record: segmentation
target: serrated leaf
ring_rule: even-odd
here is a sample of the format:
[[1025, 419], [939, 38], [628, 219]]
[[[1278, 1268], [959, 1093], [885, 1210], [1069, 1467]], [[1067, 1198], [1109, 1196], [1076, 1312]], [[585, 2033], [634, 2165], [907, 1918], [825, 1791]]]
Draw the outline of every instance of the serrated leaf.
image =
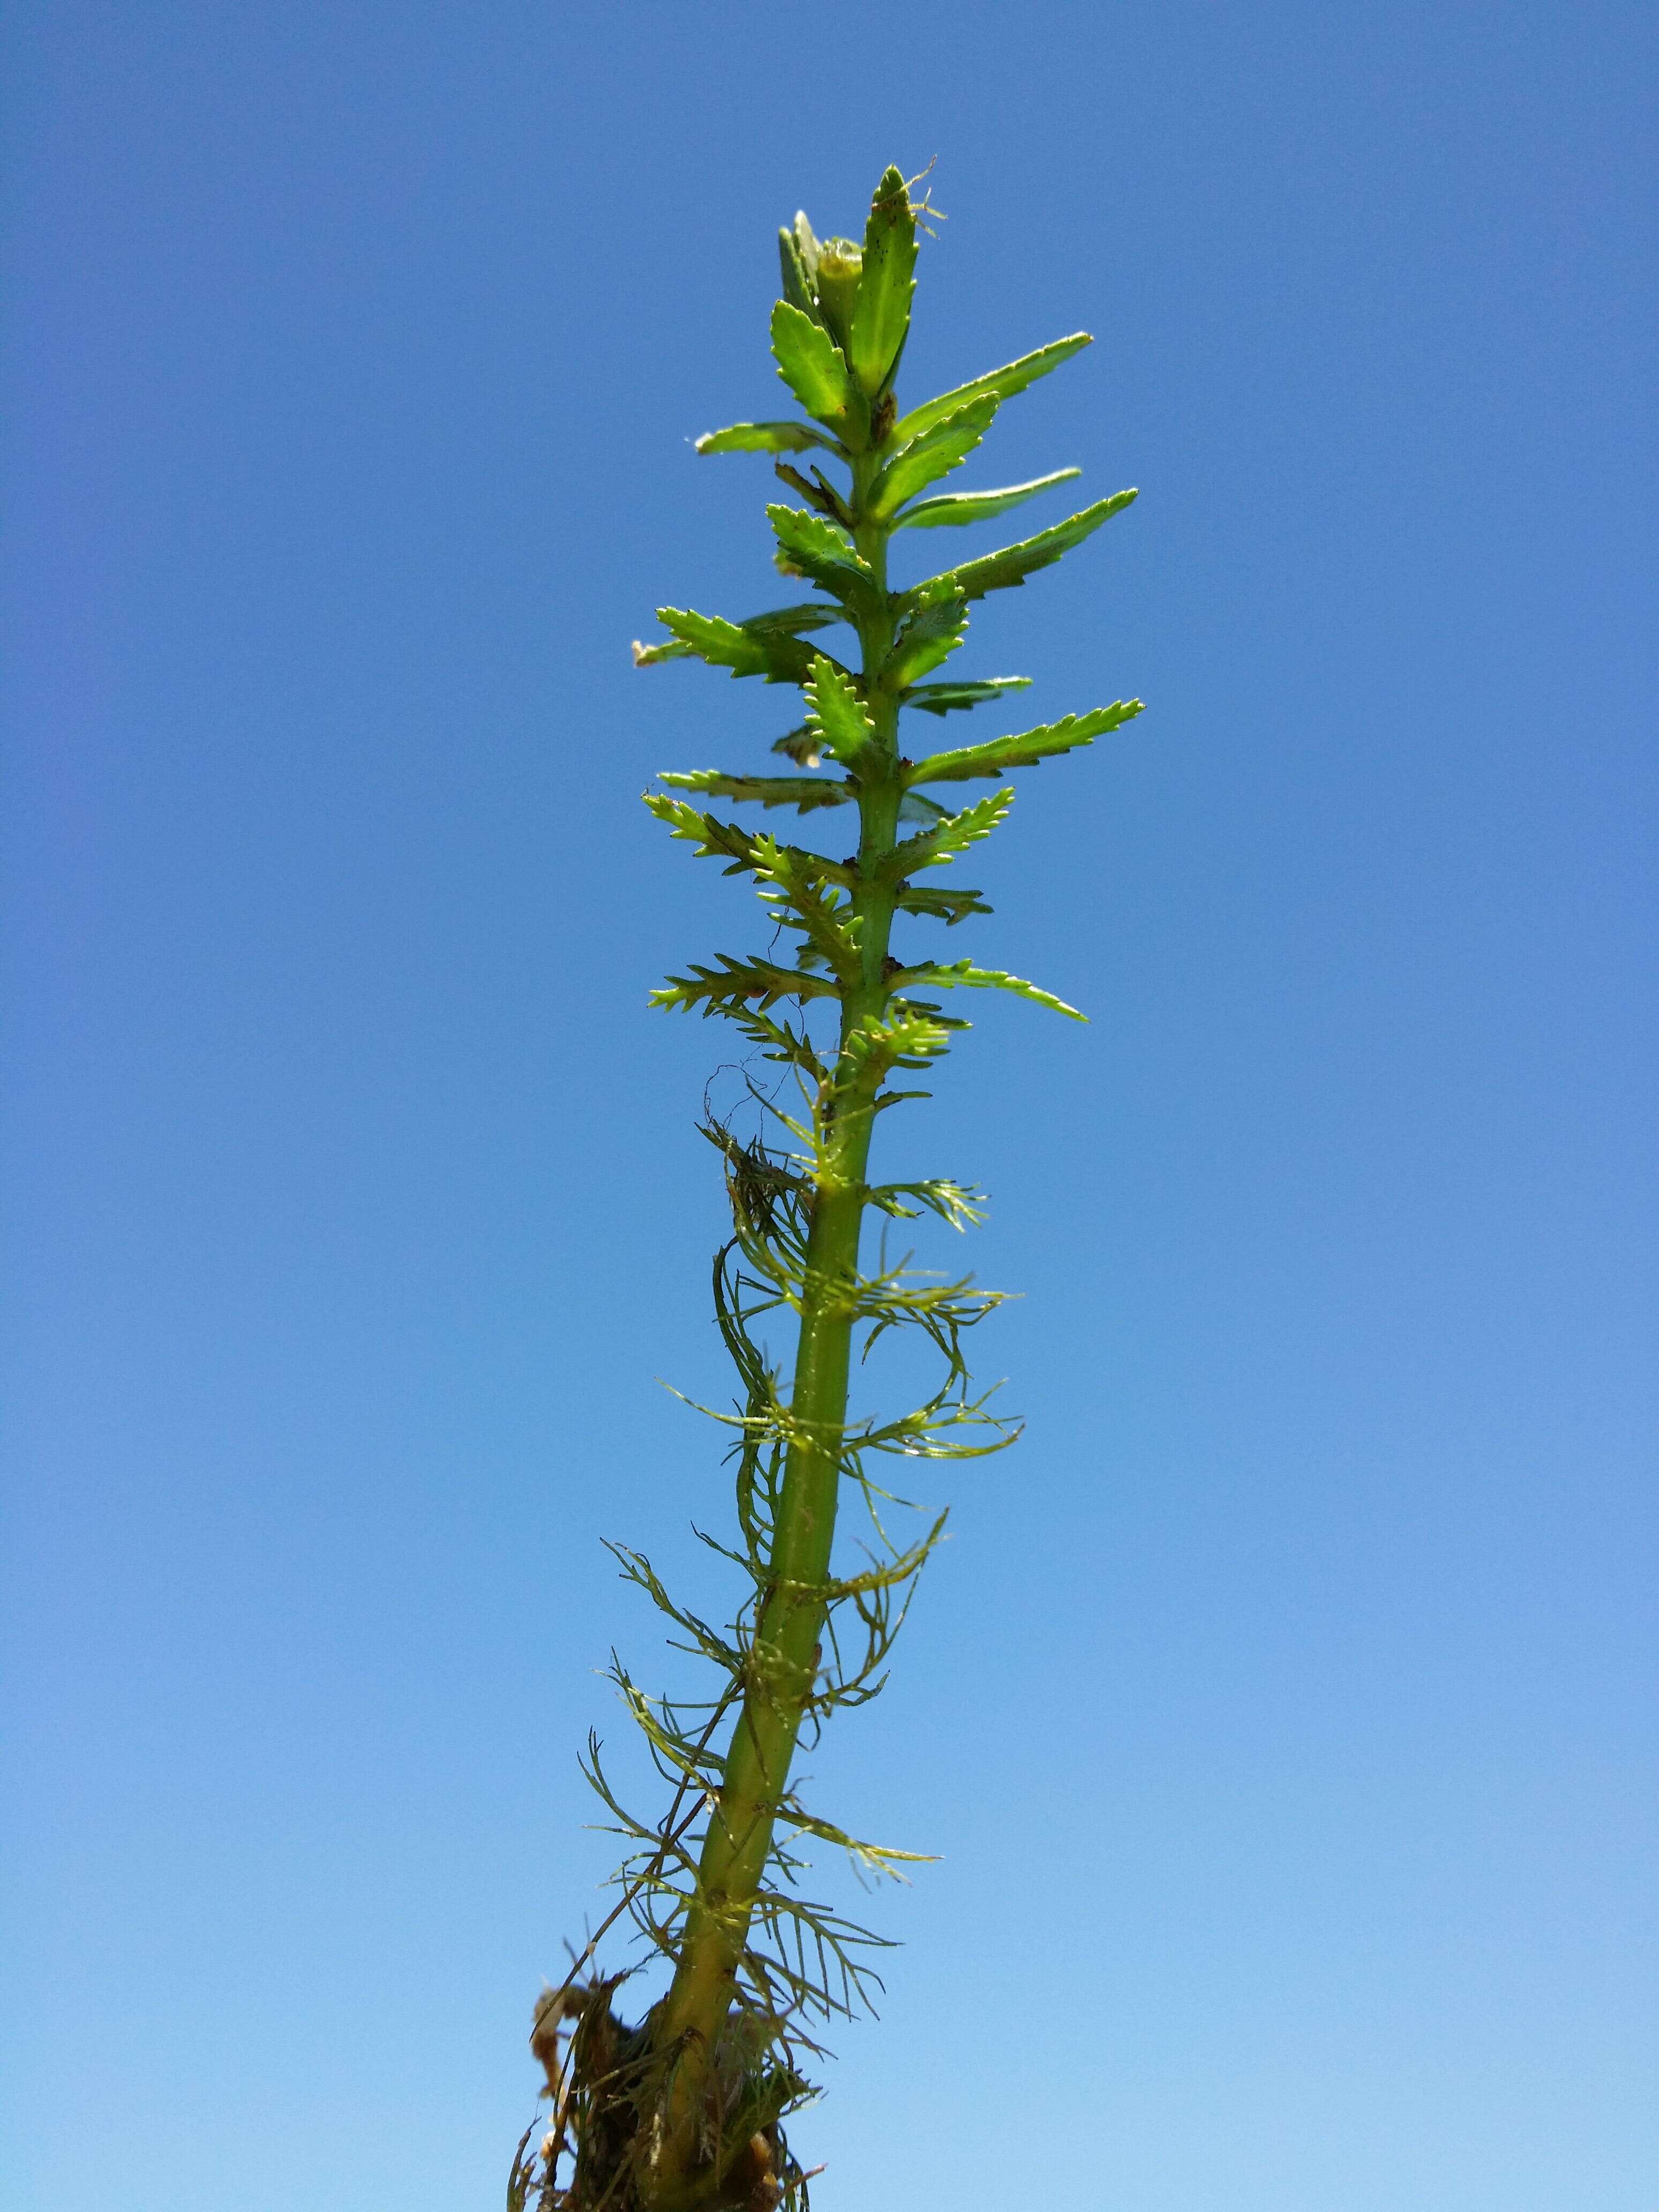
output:
[[701, 1002], [706, 1017], [722, 1011], [724, 1005], [757, 1000], [763, 1010], [781, 998], [806, 999], [836, 995], [838, 987], [831, 978], [787, 968], [765, 959], [742, 960], [720, 954], [716, 968], [693, 962], [690, 975], [672, 977], [649, 994], [649, 1004], [666, 1009], [689, 1010]]
[[844, 602], [866, 610], [878, 605], [883, 597], [874, 572], [857, 552], [845, 532], [827, 519], [779, 503], [766, 507], [784, 562], [795, 572], [804, 575]]
[[804, 813], [843, 804], [857, 798], [856, 787], [843, 779], [799, 777], [756, 777], [707, 769], [684, 772], [660, 772], [659, 781], [676, 788], [694, 791], [743, 803], [757, 803], [767, 808], [793, 805]]
[[912, 687], [902, 696], [901, 704], [940, 716], [999, 699], [1012, 691], [1030, 687], [1032, 679], [1024, 677], [1012, 677], [977, 681], [949, 682]]
[[994, 910], [977, 890], [939, 888], [930, 885], [908, 885], [896, 895], [896, 908], [909, 913], [945, 921], [950, 927], [975, 915], [990, 915]]
[[808, 424], [789, 421], [777, 422], [741, 422], [702, 435], [695, 442], [695, 451], [700, 454], [793, 452], [816, 447], [834, 451], [839, 450], [835, 441]]
[[1090, 536], [1106, 521], [1132, 504], [1138, 493], [1130, 489], [1104, 499], [1033, 538], [964, 564], [950, 573], [948, 581], [968, 599], [981, 597], [992, 590], [1020, 586], [1028, 574], [1054, 563]]
[[944, 662], [962, 641], [967, 629], [966, 599], [948, 587], [916, 595], [917, 602], [898, 628], [892, 649], [883, 664], [882, 679], [891, 690], [904, 690]]
[[900, 822], [932, 824], [947, 817], [950, 810], [917, 791], [908, 789], [901, 799], [897, 817]]
[[829, 606], [818, 600], [766, 611], [742, 621], [738, 626], [752, 635], [764, 636], [782, 635], [795, 635], [827, 628], [846, 620], [844, 611], [838, 606]]
[[915, 987], [989, 988], [1006, 991], [1083, 1022], [1088, 1018], [1063, 1000], [1025, 980], [1001, 971], [981, 969], [966, 961], [905, 969], [894, 979], [896, 986], [907, 990]]
[[804, 688], [811, 712], [810, 726], [826, 750], [853, 769], [876, 742], [875, 731], [849, 677], [825, 657], [820, 657]]
[[1081, 471], [1070, 466], [1020, 485], [980, 493], [945, 494], [909, 507], [897, 516], [895, 527], [904, 528], [962, 526], [994, 518], [1057, 484], [1079, 477]]
[[1068, 717], [1019, 735], [1006, 736], [974, 746], [935, 754], [912, 764], [904, 772], [908, 786], [999, 776], [1012, 769], [1036, 764], [1092, 742], [1095, 738], [1118, 728], [1142, 711], [1143, 702], [1133, 700]]
[[647, 792], [641, 798], [649, 812], [668, 827], [673, 837], [692, 843], [697, 856], [723, 859], [730, 863], [726, 873], [747, 871], [755, 867], [754, 838], [738, 825], [725, 823], [678, 799], [661, 793]]
[[896, 847], [883, 863], [884, 874], [903, 879], [921, 868], [948, 864], [961, 853], [989, 836], [1005, 819], [1017, 796], [1012, 787], [1006, 787], [955, 813], [944, 817], [920, 836]]
[[848, 1040], [843, 1055], [855, 1063], [873, 1064], [878, 1074], [895, 1066], [917, 1070], [948, 1052], [953, 1035], [963, 1024], [901, 1004], [890, 1006], [884, 1021], [862, 1024]]
[[826, 964], [846, 983], [857, 979], [862, 921], [846, 896], [851, 886], [852, 869], [799, 848], [784, 845], [764, 831], [753, 842], [753, 866], [762, 896], [783, 925], [801, 933], [806, 942], [798, 950], [798, 963], [803, 966]]
[[903, 501], [956, 467], [979, 445], [994, 417], [999, 403], [994, 396], [985, 396], [945, 417], [917, 437], [901, 446], [878, 477], [871, 492], [870, 512], [880, 517], [890, 517]]
[[915, 222], [905, 180], [896, 167], [888, 167], [878, 185], [866, 226], [858, 298], [851, 328], [848, 349], [853, 372], [866, 396], [874, 399], [890, 379], [904, 343], [909, 322], [916, 252]]
[[851, 384], [844, 358], [826, 329], [786, 301], [775, 304], [771, 317], [772, 350], [781, 374], [807, 413], [838, 433], [846, 442], [854, 442], [852, 433], [867, 428], [867, 408]]
[[[814, 649], [789, 632], [738, 623], [685, 610], [659, 608], [658, 618], [673, 635], [671, 641], [647, 647], [635, 643], [635, 665], [646, 667], [671, 659], [694, 656], [713, 665], [730, 668], [735, 678], [760, 675], [768, 682], [801, 682], [817, 656]], [[754, 624], [765, 625], [768, 617], [754, 617]]]
[[899, 422], [893, 434], [896, 439], [908, 441], [970, 401], [989, 393], [1002, 400], [1014, 395], [1053, 370], [1092, 341], [1090, 334], [1079, 332], [1068, 336], [923, 404]]

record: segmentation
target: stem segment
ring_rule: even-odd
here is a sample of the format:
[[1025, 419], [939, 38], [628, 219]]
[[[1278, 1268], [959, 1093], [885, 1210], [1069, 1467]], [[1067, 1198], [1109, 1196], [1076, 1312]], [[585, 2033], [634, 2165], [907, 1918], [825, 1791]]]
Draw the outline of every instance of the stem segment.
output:
[[[724, 1781], [709, 1824], [676, 1973], [654, 2023], [653, 2041], [672, 2070], [646, 2184], [652, 2203], [668, 2212], [718, 2201], [720, 2176], [705, 2163], [705, 2116], [715, 2050], [736, 1991], [736, 1975], [817, 1668], [836, 1516], [867, 1166], [879, 1075], [866, 1072], [835, 1081], [826, 1109], [824, 1154], [812, 1205], [791, 1408], [795, 1438], [788, 1451], [775, 1528], [771, 1583], [757, 1623], [744, 1695], [724, 1764]], [[893, 620], [886, 610], [887, 524], [864, 516], [875, 458], [854, 457], [851, 511], [858, 550], [877, 575], [882, 609], [859, 623], [867, 712], [875, 732], [877, 757], [860, 769], [860, 840], [853, 905], [859, 922], [862, 974], [842, 994], [840, 1066], [848, 1066], [846, 1048], [860, 1030], [883, 1018], [890, 993], [886, 975], [896, 891], [880, 866], [895, 848], [902, 787], [896, 740], [898, 700], [880, 689], [878, 674], [893, 644]]]

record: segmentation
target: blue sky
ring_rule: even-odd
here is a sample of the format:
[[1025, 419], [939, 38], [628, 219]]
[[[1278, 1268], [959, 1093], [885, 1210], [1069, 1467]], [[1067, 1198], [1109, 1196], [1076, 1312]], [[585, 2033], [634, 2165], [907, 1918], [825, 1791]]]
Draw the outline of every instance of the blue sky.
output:
[[936, 1102], [890, 1135], [893, 1170], [986, 1184], [995, 1206], [972, 1261], [1023, 1294], [981, 1337], [1028, 1422], [1018, 1453], [941, 1482], [956, 1532], [915, 1610], [892, 1689], [813, 1760], [821, 1796], [854, 1825], [942, 1857], [875, 1908], [894, 1953], [884, 2018], [842, 2037], [828, 2097], [799, 2129], [821, 2210], [1063, 2203], [1102, 2212], [1647, 2212], [1658, 2160], [1654, 2077], [1654, 30], [1650, 10], [1486, 6], [21, 5], [7, 30], [5, 1978], [0, 2195], [38, 2212], [107, 2187], [129, 2212], [435, 2212], [495, 2202], [532, 2100], [527, 2010], [604, 1875], [575, 1756], [590, 1726], [622, 1735], [597, 1673], [614, 1643], [644, 1679], [663, 1662], [599, 1545], [641, 1545], [712, 1604], [720, 1594], [691, 1517], [718, 1525], [724, 1486], [713, 1436], [656, 1386], [722, 1389], [707, 1309], [714, 1164], [693, 1122], [728, 1039], [645, 1009], [669, 967], [753, 939], [742, 892], [648, 822], [636, 794], [657, 769], [763, 763], [781, 696], [628, 661], [654, 605], [766, 604], [758, 461], [696, 461], [689, 438], [770, 409], [774, 228], [805, 204], [822, 232], [856, 227], [878, 173], [938, 158], [906, 392], [921, 396], [1077, 326], [1097, 335], [1080, 361], [1009, 404], [977, 481], [1015, 481], [1072, 462], [1094, 497], [1129, 483], [1139, 503], [976, 624], [966, 672], [1028, 672], [1031, 720], [1139, 693], [1149, 711], [1121, 738], [1029, 778], [995, 848], [976, 957], [1036, 976], [1092, 1016], [1085, 1030], [1015, 1004], [975, 1009]]

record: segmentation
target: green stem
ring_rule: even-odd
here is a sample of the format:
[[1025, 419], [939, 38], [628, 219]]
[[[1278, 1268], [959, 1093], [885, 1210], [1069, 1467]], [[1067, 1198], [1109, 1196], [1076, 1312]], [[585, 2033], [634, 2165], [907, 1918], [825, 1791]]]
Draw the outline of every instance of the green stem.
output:
[[[868, 1073], [835, 1084], [826, 1110], [824, 1153], [812, 1204], [791, 1407], [792, 1435], [775, 1521], [769, 1586], [757, 1618], [743, 1702], [724, 1763], [723, 1782], [701, 1853], [696, 1887], [672, 1982], [654, 2025], [655, 2048], [672, 2063], [661, 2129], [648, 2169], [649, 2201], [666, 2212], [717, 2200], [720, 2175], [704, 2163], [704, 2118], [714, 2052], [737, 1990], [736, 1977], [817, 1666], [837, 1507], [868, 1158], [879, 1077]], [[860, 624], [866, 701], [881, 758], [860, 774], [859, 878], [852, 897], [860, 930], [861, 976], [842, 991], [842, 1054], [858, 1030], [884, 1015], [890, 991], [885, 977], [896, 892], [879, 868], [896, 844], [900, 797], [896, 698], [880, 690], [876, 676], [893, 642], [893, 624], [884, 602], [888, 525], [861, 520], [876, 459], [860, 455], [852, 464], [856, 544], [883, 587], [883, 610]]]

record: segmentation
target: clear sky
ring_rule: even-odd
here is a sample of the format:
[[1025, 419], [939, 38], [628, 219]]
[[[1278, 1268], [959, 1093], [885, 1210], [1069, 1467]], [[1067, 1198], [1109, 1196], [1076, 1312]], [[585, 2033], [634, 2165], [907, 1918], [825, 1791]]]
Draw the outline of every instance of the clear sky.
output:
[[887, 161], [939, 161], [905, 391], [914, 397], [1079, 326], [1098, 342], [1005, 412], [965, 483], [1005, 483], [1071, 463], [1140, 503], [1063, 565], [988, 606], [957, 666], [1033, 675], [1023, 726], [1138, 692], [1148, 713], [1121, 738], [1030, 776], [981, 881], [999, 911], [970, 927], [975, 957], [1037, 977], [1092, 1016], [1085, 1030], [1016, 1003], [975, 1006], [936, 1105], [894, 1118], [893, 1169], [973, 1177], [995, 1208], [972, 1262], [1024, 1297], [981, 1334], [980, 1355], [1030, 1421], [1018, 1452], [928, 1492], [955, 1503], [882, 1702], [815, 1760], [822, 1799], [884, 1839], [943, 1855], [908, 1891], [875, 1902], [893, 1953], [880, 2022], [842, 2037], [828, 2097], [798, 2128], [821, 2212], [1063, 2204], [1079, 2212], [1650, 2212], [1659, 2169], [1655, 1879], [1654, 297], [1656, 30], [1647, 7], [35, 2], [5, 32], [6, 1759], [0, 2202], [38, 2212], [447, 2212], [499, 2202], [534, 2075], [523, 2042], [535, 1989], [601, 1909], [608, 1845], [575, 1771], [584, 1733], [623, 1734], [598, 1670], [614, 1643], [647, 1681], [663, 1665], [657, 1622], [616, 1580], [600, 1539], [646, 1547], [712, 1607], [724, 1589], [690, 1531], [727, 1508], [716, 1437], [656, 1383], [722, 1391], [706, 1261], [722, 1231], [716, 1164], [693, 1126], [730, 1038], [646, 1010], [669, 966], [756, 941], [738, 885], [670, 846], [637, 793], [660, 768], [763, 764], [791, 696], [684, 665], [636, 674], [627, 654], [663, 602], [743, 614], [770, 601], [759, 459], [696, 460], [688, 440], [733, 418], [775, 411], [773, 232], [799, 204], [823, 231], [855, 228]]

